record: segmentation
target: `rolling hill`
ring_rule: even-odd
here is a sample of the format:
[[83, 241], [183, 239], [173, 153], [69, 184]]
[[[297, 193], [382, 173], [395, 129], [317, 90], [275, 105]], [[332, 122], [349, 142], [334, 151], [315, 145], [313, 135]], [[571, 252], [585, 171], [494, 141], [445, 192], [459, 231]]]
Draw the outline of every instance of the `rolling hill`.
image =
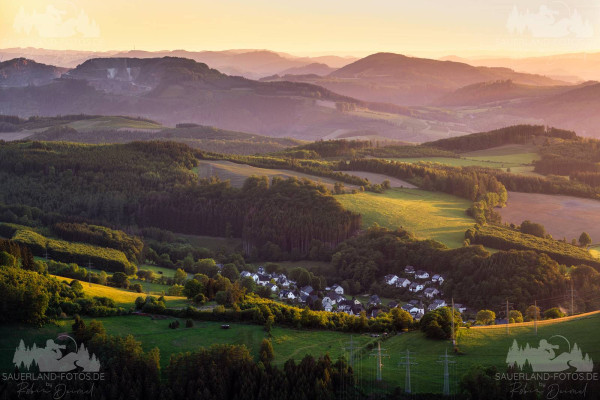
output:
[[23, 58], [18, 58], [7, 61], [0, 62], [0, 87], [20, 87], [32, 85], [36, 86], [48, 84], [53, 80], [60, 77], [67, 69], [39, 63]]
[[[106, 58], [89, 60], [47, 85], [36, 87], [10, 88], [0, 89], [0, 109], [6, 114], [27, 117], [34, 115], [48, 116], [72, 114], [123, 115], [139, 116], [155, 120], [164, 125], [174, 125], [183, 121], [235, 131], [247, 132], [276, 137], [293, 137], [303, 139], [317, 139], [335, 132], [341, 134], [359, 129], [377, 132], [382, 136], [399, 139], [416, 136], [414, 131], [398, 130], [398, 125], [373, 113], [354, 113], [350, 110], [375, 110], [391, 115], [410, 114], [410, 110], [394, 105], [369, 103], [338, 94], [317, 85], [293, 82], [261, 82], [224, 74], [201, 63], [181, 58], [166, 57], [145, 59], [133, 58]], [[346, 109], [338, 109], [340, 102]]]
[[361, 59], [343, 67], [322, 78], [309, 81], [315, 83], [341, 94], [367, 101], [390, 103], [407, 106], [416, 106], [430, 104], [439, 98], [461, 87], [477, 83], [500, 80], [511, 80], [520, 84], [540, 86], [553, 86], [565, 83], [539, 75], [519, 73], [507, 68], [475, 67], [464, 63], [411, 57], [393, 53], [377, 53]]

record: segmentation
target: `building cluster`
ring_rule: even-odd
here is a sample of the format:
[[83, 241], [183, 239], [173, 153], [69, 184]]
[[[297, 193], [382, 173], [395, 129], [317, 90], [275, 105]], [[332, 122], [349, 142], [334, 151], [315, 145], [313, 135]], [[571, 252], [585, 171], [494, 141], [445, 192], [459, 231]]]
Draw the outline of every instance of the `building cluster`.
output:
[[[246, 271], [240, 273], [241, 278], [251, 277], [257, 285], [268, 287], [280, 300], [295, 303], [301, 306], [307, 305], [314, 309], [318, 302], [323, 307], [316, 307], [331, 312], [341, 312], [356, 316], [365, 310], [368, 318], [375, 318], [384, 309], [391, 309], [399, 307], [409, 313], [414, 319], [418, 320], [428, 311], [432, 311], [449, 305], [441, 297], [441, 291], [444, 280], [443, 276], [439, 274], [431, 274], [424, 270], [417, 270], [412, 266], [405, 267], [403, 276], [391, 274], [385, 276], [385, 283], [396, 287], [405, 289], [409, 293], [413, 294], [416, 298], [401, 306], [397, 301], [391, 301], [384, 307], [378, 294], [372, 294], [364, 304], [355, 298], [350, 299], [344, 296], [344, 289], [338, 284], [326, 287], [324, 291], [315, 290], [311, 285], [299, 287], [296, 281], [290, 279], [283, 273], [267, 273], [261, 265], [255, 273]], [[463, 312], [467, 309], [460, 304], [454, 304], [457, 311]]]

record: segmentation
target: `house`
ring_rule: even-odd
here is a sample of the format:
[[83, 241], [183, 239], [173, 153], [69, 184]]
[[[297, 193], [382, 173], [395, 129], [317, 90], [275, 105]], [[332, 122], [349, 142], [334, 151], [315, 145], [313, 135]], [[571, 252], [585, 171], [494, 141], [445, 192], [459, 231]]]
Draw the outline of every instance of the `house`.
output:
[[245, 278], [250, 277], [253, 275], [248, 271], [242, 271], [240, 274], [240, 278]]
[[333, 305], [332, 300], [328, 297], [327, 296], [322, 299], [322, 305], [324, 310], [327, 311], [332, 311], [333, 307]]
[[381, 301], [378, 295], [374, 294], [375, 295], [370, 296], [368, 304], [370, 306], [376, 306], [381, 304]]
[[313, 286], [307, 285], [309, 286], [305, 286], [300, 289], [301, 294], [307, 295], [307, 296], [311, 294], [314, 290], [312, 287]]
[[431, 298], [432, 298], [438, 295], [440, 291], [435, 288], [430, 288], [432, 287], [425, 289], [424, 294], [426, 297]]
[[271, 290], [272, 292], [276, 292], [278, 289], [277, 285], [271, 283], [267, 283], [265, 286]]
[[285, 275], [281, 275], [276, 279], [276, 283], [280, 286], [286, 288], [287, 288], [291, 285], [290, 284], [286, 276]]
[[257, 273], [260, 274], [265, 274], [265, 270], [263, 266], [261, 266], [257, 269]]
[[375, 318], [383, 311], [380, 309], [375, 308], [373, 309], [372, 309], [369, 315], [370, 318]]
[[327, 297], [328, 297], [332, 300], [332, 304], [340, 303], [341, 302], [345, 300], [346, 300], [344, 296], [336, 293], [332, 291], [331, 291], [327, 293]]
[[306, 304], [309, 296], [305, 294], [301, 294], [299, 295], [301, 296], [297, 297], [299, 302], [303, 304]]
[[270, 275], [264, 274], [259, 273], [257, 283], [260, 285], [265, 286], [268, 282], [269, 284], [271, 279]]
[[331, 288], [332, 290], [338, 294], [342, 295], [344, 294], [344, 290], [340, 285], [336, 284], [334, 284]]
[[423, 304], [417, 301], [413, 300], [413, 302], [405, 304], [401, 308], [406, 311], [410, 313], [413, 318], [419, 313], [424, 315], [424, 308]]
[[320, 301], [319, 300], [318, 296], [314, 295], [309, 295], [306, 301], [309, 305], [317, 304], [316, 303]]
[[282, 299], [287, 299], [292, 300], [296, 299], [296, 297], [294, 293], [292, 291], [288, 290], [282, 290], [279, 294], [279, 298]]
[[396, 282], [396, 287], [400, 288], [400, 287], [404, 288], [408, 287], [411, 283], [411, 281], [405, 278], [399, 278]]
[[457, 310], [461, 313], [464, 313], [467, 309], [467, 307], [459, 303], [455, 303], [454, 306], [455, 310]]
[[419, 311], [420, 312], [415, 313], [413, 316], [413, 317], [416, 321], [420, 321], [424, 315], [424, 313]]
[[357, 304], [353, 305], [348, 313], [351, 315], [359, 316], [362, 311], [365, 311], [363, 306], [361, 305], [355, 305]]
[[424, 289], [424, 285], [420, 283], [414, 282], [409, 286], [409, 291], [415, 293], [420, 291]]
[[430, 275], [429, 274], [428, 272], [422, 270], [419, 270], [415, 273], [415, 277], [419, 279], [428, 279]]
[[384, 277], [385, 281], [386, 284], [391, 285], [395, 285], [398, 280], [399, 279], [397, 275], [389, 274]]
[[393, 308], [397, 308], [399, 304], [395, 301], [392, 301], [388, 303], [388, 307], [391, 309]]
[[435, 299], [430, 305], [429, 304], [428, 311], [432, 311], [442, 307], [444, 307], [446, 306], [446, 302], [444, 300], [440, 299]]
[[259, 277], [260, 276], [256, 273], [252, 273], [254, 274], [251, 274], [251, 278], [256, 282], [254, 283], [258, 283]]
[[441, 275], [437, 274], [434, 274], [432, 278], [432, 282], [437, 283], [441, 285], [444, 281], [444, 279]]
[[404, 268], [404, 272], [407, 274], [414, 274], [415, 272], [415, 271], [414, 267], [409, 265]]
[[351, 301], [346, 300], [339, 303], [338, 304], [337, 310], [340, 312], [344, 312], [349, 313], [351, 310], [353, 305]]

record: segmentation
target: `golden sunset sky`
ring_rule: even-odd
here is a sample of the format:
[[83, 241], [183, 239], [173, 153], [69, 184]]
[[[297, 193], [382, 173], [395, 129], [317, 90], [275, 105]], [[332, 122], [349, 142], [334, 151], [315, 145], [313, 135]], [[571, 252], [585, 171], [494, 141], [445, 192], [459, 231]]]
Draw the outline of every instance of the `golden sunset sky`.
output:
[[600, 0], [550, 1], [524, 0], [422, 0], [418, 1], [392, 0], [212, 0], [80, 0], [74, 1], [0, 0], [0, 47], [35, 47], [97, 51], [138, 49], [151, 50], [187, 49], [191, 50], [268, 49], [302, 55], [333, 54], [358, 56], [383, 51], [429, 56], [460, 55], [500, 55], [515, 56], [586, 51], [600, 51]]

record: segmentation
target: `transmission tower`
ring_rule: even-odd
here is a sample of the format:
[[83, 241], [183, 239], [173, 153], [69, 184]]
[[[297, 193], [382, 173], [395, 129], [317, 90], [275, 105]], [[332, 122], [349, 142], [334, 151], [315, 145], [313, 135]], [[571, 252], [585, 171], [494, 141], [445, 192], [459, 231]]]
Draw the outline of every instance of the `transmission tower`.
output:
[[443, 359], [436, 362], [441, 363], [443, 363], [444, 367], [444, 377], [443, 394], [446, 396], [450, 395], [450, 391], [449, 372], [448, 368], [449, 364], [453, 364], [457, 363], [454, 361], [450, 361], [449, 358], [453, 358], [453, 356], [448, 356], [446, 348], [445, 355], [441, 356], [439, 356]]
[[349, 355], [348, 360], [350, 366], [354, 371], [354, 366], [355, 350], [359, 348], [359, 347], [354, 344], [353, 340], [353, 336], [351, 334], [351, 339], [349, 343], [348, 341], [348, 346], [344, 347], [343, 349], [348, 351]]
[[[405, 365], [404, 366], [406, 367], [405, 378], [405, 391], [406, 393], [410, 393], [412, 392], [411, 383], [411, 365], [415, 365], [419, 364], [411, 360], [411, 352], [407, 348], [406, 352], [406, 356], [401, 357], [403, 361], [399, 362], [399, 366]], [[412, 353], [414, 357], [414, 355], [416, 353]]]
[[[389, 358], [389, 354], [385, 353], [385, 349], [381, 349], [381, 344], [379, 341], [378, 344], [377, 351], [375, 351], [371, 353], [371, 357], [376, 357], [376, 365], [377, 371], [376, 380], [379, 382], [383, 381], [382, 380], [382, 369], [383, 365], [382, 360], [384, 358]], [[381, 352], [383, 351], [384, 353]]]

